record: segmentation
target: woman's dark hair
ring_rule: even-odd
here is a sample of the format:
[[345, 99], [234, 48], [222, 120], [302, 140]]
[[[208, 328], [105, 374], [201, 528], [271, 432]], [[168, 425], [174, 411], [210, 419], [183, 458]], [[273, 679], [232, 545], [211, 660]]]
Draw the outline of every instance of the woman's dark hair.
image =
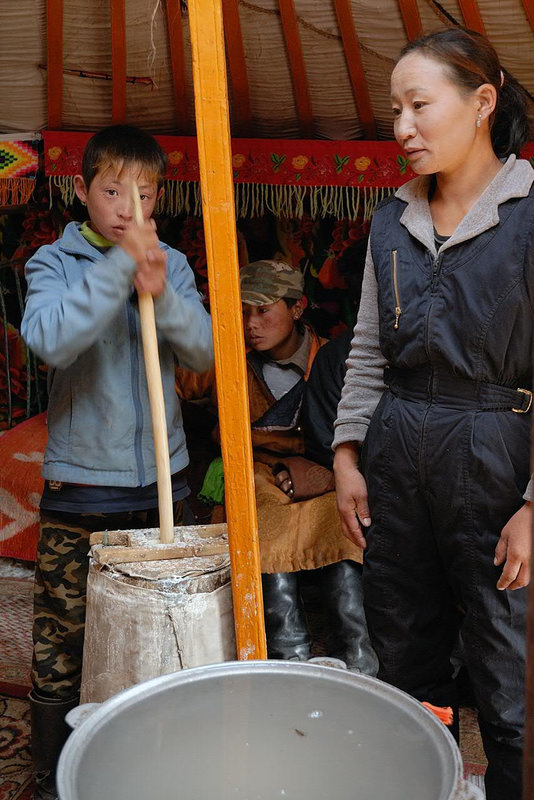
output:
[[135, 164], [140, 166], [153, 176], [160, 187], [162, 185], [166, 170], [166, 157], [161, 147], [152, 135], [133, 126], [125, 125], [114, 125], [102, 129], [91, 137], [84, 150], [82, 162], [82, 174], [87, 190], [95, 175], [100, 169], [115, 165], [120, 167]]
[[472, 92], [485, 83], [492, 84], [497, 92], [497, 103], [490, 120], [491, 139], [494, 151], [500, 159], [512, 154], [518, 155], [521, 147], [528, 139], [528, 122], [526, 109], [527, 95], [525, 91], [512, 75], [501, 66], [496, 51], [487, 39], [479, 33], [458, 27], [454, 27], [424, 36], [407, 44], [401, 52], [399, 60], [410, 53], [418, 51], [443, 63], [448, 70], [453, 81], [464, 91]]

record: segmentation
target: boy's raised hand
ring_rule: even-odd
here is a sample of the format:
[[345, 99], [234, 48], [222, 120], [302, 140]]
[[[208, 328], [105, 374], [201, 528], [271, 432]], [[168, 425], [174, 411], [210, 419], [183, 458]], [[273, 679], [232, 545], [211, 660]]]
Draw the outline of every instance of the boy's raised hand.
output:
[[166, 256], [159, 246], [155, 222], [151, 219], [140, 225], [132, 225], [124, 233], [120, 245], [125, 252], [136, 262], [137, 267], [134, 279], [134, 285], [137, 291], [150, 293], [153, 297], [158, 297], [164, 292], [166, 284]]

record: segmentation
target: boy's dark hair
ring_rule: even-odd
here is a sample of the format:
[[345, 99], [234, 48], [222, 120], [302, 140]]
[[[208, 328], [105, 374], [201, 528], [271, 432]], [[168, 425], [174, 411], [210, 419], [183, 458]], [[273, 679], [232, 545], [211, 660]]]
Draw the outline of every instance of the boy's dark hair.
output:
[[113, 164], [118, 164], [120, 168], [126, 165], [136, 164], [156, 179], [159, 188], [162, 185], [166, 170], [166, 157], [161, 147], [152, 135], [136, 127], [127, 125], [114, 125], [102, 129], [90, 138], [84, 150], [82, 162], [82, 176], [87, 190], [98, 171]]
[[518, 155], [521, 147], [528, 139], [527, 94], [523, 88], [512, 75], [503, 68], [495, 50], [486, 38], [479, 33], [459, 27], [455, 27], [427, 35], [408, 43], [401, 51], [399, 60], [410, 53], [418, 51], [443, 63], [452, 79], [460, 89], [469, 92], [476, 90], [480, 85], [488, 83], [493, 85], [497, 93], [497, 105], [490, 119], [492, 145], [497, 156], [502, 159], [513, 153]]

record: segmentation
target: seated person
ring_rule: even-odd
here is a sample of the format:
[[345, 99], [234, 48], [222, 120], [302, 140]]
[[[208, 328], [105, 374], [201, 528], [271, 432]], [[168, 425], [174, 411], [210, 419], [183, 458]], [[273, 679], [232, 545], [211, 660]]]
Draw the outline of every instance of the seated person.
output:
[[[317, 353], [310, 370], [304, 392], [300, 425], [304, 440], [305, 459], [295, 458], [283, 459], [274, 481], [284, 491], [296, 499], [311, 491], [313, 485], [321, 481], [328, 490], [333, 490], [333, 428], [345, 375], [345, 362], [348, 356], [353, 332], [351, 328], [324, 344]], [[328, 647], [330, 654], [340, 656], [350, 668], [375, 675], [379, 664], [369, 642], [363, 606], [363, 593], [360, 563], [350, 560], [345, 560], [318, 570], [325, 612], [328, 620]], [[348, 294], [356, 312], [359, 300], [367, 237], [349, 249], [350, 259], [346, 272]], [[318, 464], [326, 468], [322, 475], [318, 475]]]
[[[317, 352], [324, 343], [301, 319], [303, 311], [303, 275], [284, 262], [258, 261], [241, 269], [241, 287], [245, 336], [248, 347], [247, 369], [261, 561], [268, 653], [271, 658], [306, 661], [310, 656], [310, 637], [299, 591], [298, 572], [321, 568], [323, 598], [328, 612], [332, 643], [329, 654], [347, 661], [349, 668], [375, 674], [377, 664], [369, 646], [363, 613], [357, 564], [361, 562], [362, 552], [342, 535], [329, 471], [304, 459], [304, 443], [300, 420], [305, 383]], [[276, 474], [282, 464], [296, 457], [307, 479], [303, 498], [278, 487]], [[184, 393], [183, 375], [178, 375], [179, 390]]]

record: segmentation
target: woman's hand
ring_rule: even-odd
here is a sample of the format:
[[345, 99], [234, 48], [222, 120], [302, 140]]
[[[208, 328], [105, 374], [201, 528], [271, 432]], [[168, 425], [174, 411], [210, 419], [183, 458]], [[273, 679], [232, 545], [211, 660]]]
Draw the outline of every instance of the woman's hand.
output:
[[497, 588], [501, 590], [508, 589], [512, 590], [527, 586], [530, 579], [530, 556], [532, 536], [532, 510], [530, 502], [526, 502], [511, 518], [503, 529], [495, 551], [494, 565], [498, 566], [505, 562], [501, 576], [497, 583]]
[[366, 542], [361, 526], [369, 527], [371, 523], [368, 501], [366, 481], [358, 468], [358, 461], [357, 446], [353, 443], [343, 443], [337, 447], [334, 459], [334, 469], [336, 488], [337, 505], [343, 533], [352, 542], [365, 550]]

